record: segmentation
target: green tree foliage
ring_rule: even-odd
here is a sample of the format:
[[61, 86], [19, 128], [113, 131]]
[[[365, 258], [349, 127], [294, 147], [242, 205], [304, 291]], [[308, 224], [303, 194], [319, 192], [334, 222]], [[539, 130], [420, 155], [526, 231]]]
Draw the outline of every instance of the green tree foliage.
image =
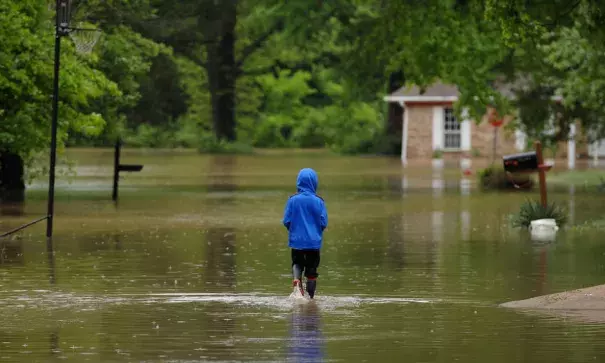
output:
[[[170, 45], [175, 51], [205, 69], [213, 130], [217, 138], [232, 141], [236, 139], [247, 141], [256, 146], [326, 146], [326, 138], [311, 130], [323, 128], [315, 124], [319, 119], [309, 119], [308, 107], [326, 106], [325, 98], [314, 83], [321, 67], [335, 67], [347, 43], [340, 43], [346, 25], [355, 8], [347, 1], [338, 1], [327, 4], [304, 1], [281, 2], [277, 1], [241, 2], [185, 1], [178, 2], [150, 1], [154, 9], [152, 21], [135, 22], [132, 27], [156, 41]], [[323, 98], [325, 104], [313, 104]], [[298, 125], [307, 130], [300, 132]]]
[[[603, 5], [595, 1], [581, 0], [573, 2], [558, 0], [548, 4], [513, 0], [497, 1], [449, 0], [399, 1], [358, 0], [357, 4], [367, 10], [362, 20], [357, 23], [356, 30], [360, 35], [351, 50], [346, 69], [353, 77], [364, 80], [363, 85], [378, 88], [380, 82], [395, 71], [403, 72], [408, 83], [425, 87], [437, 80], [458, 85], [461, 96], [456, 108], [459, 113], [464, 106], [475, 120], [480, 121], [488, 106], [494, 106], [500, 114], [517, 114], [516, 124], [531, 136], [551, 143], [568, 138], [570, 124], [579, 119], [594, 138], [603, 136], [603, 74], [600, 66], [604, 54]], [[554, 102], [555, 96], [563, 96], [563, 103]], [[547, 128], [553, 126], [556, 132], [546, 134]], [[502, 93], [503, 85], [509, 89]]]
[[[192, 147], [216, 151], [233, 140], [256, 147], [329, 147], [342, 153], [375, 152], [385, 148], [386, 110], [381, 96], [405, 83], [425, 87], [437, 80], [458, 85], [462, 95], [457, 110], [466, 107], [477, 121], [491, 104], [502, 113], [517, 111], [519, 124], [532, 138], [544, 137], [547, 121], [556, 113], [556, 132], [548, 138], [566, 139], [569, 124], [579, 117], [596, 137], [603, 134], [602, 105], [605, 88], [601, 66], [604, 51], [601, 4], [586, 0], [571, 3], [559, 0], [546, 4], [520, 1], [434, 0], [422, 1], [342, 0], [324, 1], [230, 0], [226, 1], [200, 0], [79, 0], [74, 11], [74, 24], [84, 20], [103, 29], [103, 36], [91, 57], [77, 58], [68, 39], [64, 40], [61, 142], [68, 137], [70, 144], [110, 145], [120, 136], [130, 145], [157, 147]], [[0, 126], [0, 140], [5, 149], [26, 155], [38, 149], [47, 142], [50, 101], [53, 14], [44, 6], [31, 0], [16, 2], [0, 0], [2, 49], [0, 85], [4, 99], [1, 115], [5, 121]], [[497, 86], [516, 80], [515, 99], [504, 97]], [[553, 103], [552, 96], [562, 95], [563, 103]]]
[[[547, 120], [556, 114], [556, 132], [551, 135], [551, 141], [564, 140], [569, 137], [569, 125], [579, 119], [585, 130], [588, 130], [589, 141], [605, 137], [604, 108], [603, 100], [605, 95], [604, 75], [601, 65], [605, 55], [604, 35], [605, 5], [601, 2], [586, 0], [569, 1], [559, 0], [550, 2], [548, 6], [536, 2], [504, 1], [486, 1], [485, 13], [487, 20], [497, 23], [502, 37], [516, 59], [514, 67], [532, 75], [528, 87], [519, 94], [519, 106], [522, 122], [530, 133], [541, 134]], [[549, 100], [554, 95], [562, 96], [563, 100], [560, 104], [555, 104]]]
[[[44, 2], [33, 0], [14, 1], [8, 0], [0, 0], [0, 86], [0, 152], [9, 152], [18, 154], [26, 159], [36, 152], [46, 148], [49, 143], [53, 68], [54, 30], [47, 6]], [[104, 96], [118, 98], [122, 95], [116, 84], [107, 79], [105, 75], [94, 67], [95, 59], [79, 60], [72, 45], [64, 41], [60, 90], [60, 114], [59, 141], [64, 142], [68, 135], [68, 131], [89, 135], [98, 135], [103, 129], [105, 121], [100, 113], [90, 111], [91, 103]]]
[[[351, 49], [347, 68], [354, 77], [363, 79], [362, 85], [374, 83], [377, 88], [393, 71], [402, 71], [408, 84], [413, 84], [426, 87], [438, 80], [444, 82], [458, 85], [461, 93], [461, 104], [468, 108], [471, 115], [478, 119], [484, 114], [488, 105], [505, 106], [506, 100], [493, 88], [499, 80], [499, 74], [494, 70], [501, 65], [507, 54], [499, 30], [494, 24], [484, 21], [480, 4], [450, 0], [408, 1], [360, 1], [367, 10], [365, 19], [358, 24], [356, 31], [361, 34]], [[377, 70], [371, 74], [367, 70]]]

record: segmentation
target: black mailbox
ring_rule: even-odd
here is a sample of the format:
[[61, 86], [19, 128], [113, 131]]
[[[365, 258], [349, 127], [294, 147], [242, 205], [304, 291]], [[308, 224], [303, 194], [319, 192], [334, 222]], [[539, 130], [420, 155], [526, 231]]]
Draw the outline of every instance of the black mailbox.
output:
[[143, 169], [143, 165], [129, 164], [119, 164], [118, 167], [118, 171], [131, 172], [138, 172], [142, 170]]
[[527, 153], [522, 153], [504, 156], [503, 161], [505, 171], [513, 173], [516, 172], [530, 172], [538, 170], [538, 163], [537, 156], [536, 152], [525, 152]]

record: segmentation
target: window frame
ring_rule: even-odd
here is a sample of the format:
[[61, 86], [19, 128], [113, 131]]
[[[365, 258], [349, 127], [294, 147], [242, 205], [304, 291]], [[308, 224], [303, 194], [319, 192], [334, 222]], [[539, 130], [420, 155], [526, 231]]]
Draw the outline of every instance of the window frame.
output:
[[[454, 113], [453, 107], [443, 107], [443, 121], [442, 125], [443, 143], [443, 151], [447, 152], [448, 151], [453, 151], [457, 152], [462, 150], [462, 124], [457, 119]], [[447, 135], [458, 135], [458, 146], [454, 147], [447, 147], [446, 145]], [[451, 116], [458, 126], [456, 130], [447, 129], [448, 123], [448, 111]]]

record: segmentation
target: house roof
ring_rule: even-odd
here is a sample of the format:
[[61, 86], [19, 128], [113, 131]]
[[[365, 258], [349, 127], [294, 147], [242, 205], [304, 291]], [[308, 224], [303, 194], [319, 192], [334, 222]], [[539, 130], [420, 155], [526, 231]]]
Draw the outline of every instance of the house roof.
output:
[[[400, 103], [413, 102], [457, 102], [459, 95], [459, 91], [458, 86], [436, 82], [429, 86], [423, 90], [415, 85], [411, 86], [405, 86], [399, 89], [388, 96], [384, 97], [384, 101], [389, 102], [396, 102]], [[521, 77], [513, 82], [496, 82], [495, 88], [504, 96], [510, 99], [515, 98], [515, 90], [523, 88], [528, 85], [528, 79]], [[561, 96], [553, 96], [553, 100], [557, 101], [561, 100]]]
[[418, 86], [407, 87], [403, 87], [398, 90], [389, 96], [396, 97], [457, 97], [459, 93], [457, 86], [453, 85], [449, 85], [441, 83], [436, 83], [424, 89], [424, 93]]
[[450, 85], [437, 82], [423, 90], [419, 87], [415, 85], [410, 87], [404, 86], [383, 99], [387, 102], [416, 102], [457, 101], [459, 94], [458, 87], [454, 85]]

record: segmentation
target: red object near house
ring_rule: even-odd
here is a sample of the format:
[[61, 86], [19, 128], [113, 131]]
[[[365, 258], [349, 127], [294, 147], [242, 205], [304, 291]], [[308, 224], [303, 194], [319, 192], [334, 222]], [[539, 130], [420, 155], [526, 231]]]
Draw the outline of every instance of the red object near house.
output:
[[496, 119], [498, 120], [494, 120], [490, 121], [490, 124], [495, 127], [499, 127], [502, 126], [502, 125], [504, 121], [503, 119]]
[[504, 119], [500, 117], [495, 108], [489, 106], [488, 111], [488, 120], [491, 125], [496, 128], [502, 126], [504, 122]]

